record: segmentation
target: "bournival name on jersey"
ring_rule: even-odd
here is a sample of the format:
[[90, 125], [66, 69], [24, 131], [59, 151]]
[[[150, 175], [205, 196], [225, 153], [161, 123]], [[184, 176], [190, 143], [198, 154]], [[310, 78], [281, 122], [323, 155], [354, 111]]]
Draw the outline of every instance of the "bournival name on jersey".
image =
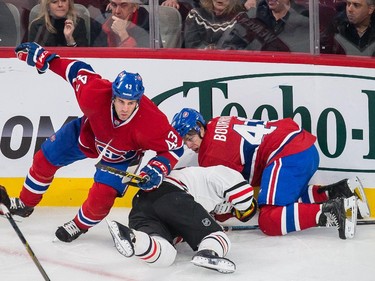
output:
[[229, 127], [230, 117], [228, 116], [222, 116], [224, 117], [220, 117], [216, 125], [215, 130], [214, 140], [217, 140], [225, 142], [226, 140], [226, 134], [228, 133], [228, 129], [227, 128]]

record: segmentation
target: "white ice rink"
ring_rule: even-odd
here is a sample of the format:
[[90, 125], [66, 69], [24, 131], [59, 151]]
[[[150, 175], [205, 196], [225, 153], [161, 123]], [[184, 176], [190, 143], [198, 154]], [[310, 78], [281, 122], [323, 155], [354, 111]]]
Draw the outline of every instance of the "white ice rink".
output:
[[[178, 245], [178, 257], [173, 266], [166, 268], [152, 268], [135, 258], [126, 258], [118, 253], [114, 247], [106, 223], [102, 222], [72, 243], [52, 242], [57, 227], [73, 218], [78, 208], [63, 208], [37, 207], [32, 216], [22, 221], [17, 217], [19, 227], [51, 280], [62, 281], [91, 280], [110, 281], [114, 280], [135, 281], [183, 281], [187, 280], [202, 281], [208, 280], [243, 281], [308, 281], [312, 280], [337, 281], [375, 281], [375, 225], [358, 226], [355, 239], [339, 240], [337, 230], [333, 228], [315, 228], [281, 237], [267, 237], [258, 230], [228, 232], [232, 243], [232, 251], [227, 256], [237, 264], [237, 271], [232, 274], [224, 274], [194, 266], [190, 261], [193, 251], [185, 244]], [[25, 281], [44, 280], [28, 253], [16, 233], [6, 218], [0, 216], [0, 281]], [[108, 218], [126, 224], [128, 208], [113, 208]]]

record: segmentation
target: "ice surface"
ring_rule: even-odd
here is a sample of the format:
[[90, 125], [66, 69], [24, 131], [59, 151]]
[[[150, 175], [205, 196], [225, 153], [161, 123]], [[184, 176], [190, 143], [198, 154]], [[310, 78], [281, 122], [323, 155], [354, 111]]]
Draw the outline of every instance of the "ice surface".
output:
[[[104, 221], [71, 243], [53, 242], [54, 233], [58, 226], [72, 219], [78, 208], [52, 207], [37, 207], [31, 217], [24, 219], [15, 216], [19, 227], [51, 280], [72, 281], [80, 280], [101, 281], [123, 280], [128, 281], [203, 281], [207, 280], [244, 281], [308, 281], [312, 280], [337, 281], [375, 281], [375, 225], [358, 226], [355, 239], [340, 240], [336, 228], [314, 228], [280, 237], [268, 237], [259, 230], [237, 231], [228, 232], [233, 248], [227, 257], [236, 262], [237, 270], [234, 274], [223, 274], [195, 266], [189, 262], [194, 252], [185, 244], [177, 245], [178, 255], [174, 264], [167, 268], [153, 268], [134, 257], [127, 258], [119, 254], [115, 248], [111, 237]], [[14, 230], [5, 217], [0, 217], [0, 281], [12, 280], [23, 281], [43, 280], [43, 278]], [[107, 218], [126, 224], [129, 208], [114, 208]]]

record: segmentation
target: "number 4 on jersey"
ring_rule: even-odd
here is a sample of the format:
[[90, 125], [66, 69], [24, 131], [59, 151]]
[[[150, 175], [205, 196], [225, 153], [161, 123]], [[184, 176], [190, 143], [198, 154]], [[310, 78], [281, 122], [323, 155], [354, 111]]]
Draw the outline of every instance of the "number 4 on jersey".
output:
[[245, 125], [235, 124], [233, 127], [234, 130], [241, 135], [242, 139], [243, 138], [249, 143], [253, 145], [259, 145], [261, 142], [265, 134], [266, 135], [271, 133], [277, 128], [275, 127], [266, 128], [263, 123], [250, 123]]

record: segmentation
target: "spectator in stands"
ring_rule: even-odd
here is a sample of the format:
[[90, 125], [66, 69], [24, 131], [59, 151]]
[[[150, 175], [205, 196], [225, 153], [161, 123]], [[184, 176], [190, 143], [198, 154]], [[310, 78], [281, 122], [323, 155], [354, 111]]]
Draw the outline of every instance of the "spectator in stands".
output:
[[336, 21], [336, 31], [335, 40], [337, 45], [334, 50], [334, 53], [338, 54], [371, 56], [375, 56], [375, 17], [374, 19], [375, 0], [347, 0], [346, 10], [339, 14]]
[[[241, 0], [226, 0], [222, 1], [212, 0], [201, 0], [201, 7], [193, 9], [190, 11], [185, 21], [184, 34], [184, 43], [186, 48], [211, 49], [245, 49], [249, 43], [240, 35], [244, 33], [245, 27], [239, 23], [248, 18], [245, 8], [242, 4]], [[235, 34], [238, 36], [228, 36], [231, 34]]]
[[28, 40], [29, 19], [30, 12], [33, 7], [39, 3], [39, 0], [2, 0], [7, 3], [11, 3], [17, 7], [20, 13], [21, 21], [21, 27], [20, 31], [21, 37], [21, 42], [24, 42]]
[[286, 45], [277, 38], [272, 31], [268, 30], [263, 23], [256, 19], [250, 19], [248, 16], [241, 0], [225, 0], [221, 1], [215, 0], [201, 0], [201, 8], [196, 8], [191, 10], [186, 18], [184, 30], [184, 43], [186, 48], [209, 49], [226, 49], [261, 50], [276, 51], [281, 50], [285, 51], [289, 50]]
[[1, 0], [0, 1], [0, 46], [15, 46], [17, 43], [17, 39], [14, 34], [17, 34], [15, 20], [10, 10], [6, 4]]
[[296, 4], [290, 0], [263, 0], [257, 6], [256, 17], [260, 20], [282, 40], [288, 47], [290, 52], [309, 52], [310, 48], [309, 35], [309, 19], [305, 16], [306, 12], [305, 8]]
[[92, 46], [127, 47], [125, 48], [138, 47], [150, 47], [149, 28], [149, 14], [145, 8], [138, 6], [143, 3], [139, 0], [110, 0], [107, 10], [112, 12], [107, 14], [107, 18], [102, 26], [102, 31], [100, 35]]
[[87, 33], [84, 20], [82, 18], [78, 17], [74, 7], [74, 0], [41, 0], [39, 16], [30, 23], [29, 32], [29, 41], [33, 41], [45, 46], [64, 46], [73, 47], [80, 46], [78, 47], [88, 46]]

